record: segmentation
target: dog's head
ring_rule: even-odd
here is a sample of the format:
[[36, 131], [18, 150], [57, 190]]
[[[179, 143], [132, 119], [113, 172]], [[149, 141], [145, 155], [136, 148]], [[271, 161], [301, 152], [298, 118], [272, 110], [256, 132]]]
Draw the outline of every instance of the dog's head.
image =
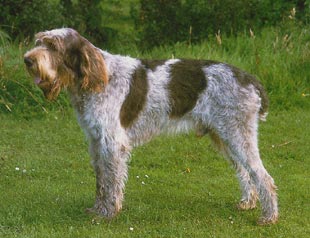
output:
[[75, 89], [96, 92], [100, 92], [108, 82], [108, 75], [102, 53], [94, 46], [73, 29], [65, 28], [36, 33], [35, 47], [29, 51], [24, 56], [24, 61], [27, 69], [30, 74], [34, 78], [34, 82], [42, 89], [46, 98], [51, 100], [56, 98], [62, 88], [73, 87], [77, 87]]

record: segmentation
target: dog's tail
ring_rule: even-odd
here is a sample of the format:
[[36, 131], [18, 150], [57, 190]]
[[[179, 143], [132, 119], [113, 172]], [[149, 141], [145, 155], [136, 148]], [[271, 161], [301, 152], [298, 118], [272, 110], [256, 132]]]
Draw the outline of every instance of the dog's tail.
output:
[[269, 102], [269, 100], [266, 92], [264, 88], [259, 81], [255, 81], [254, 84], [255, 87], [261, 100], [261, 104], [259, 112], [259, 119], [263, 121], [266, 121], [266, 118], [268, 114]]

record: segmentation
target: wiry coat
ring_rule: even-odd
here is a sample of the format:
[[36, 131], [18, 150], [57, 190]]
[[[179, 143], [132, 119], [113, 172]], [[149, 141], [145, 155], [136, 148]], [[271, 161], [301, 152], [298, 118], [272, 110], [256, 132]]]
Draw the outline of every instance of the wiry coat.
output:
[[240, 181], [242, 196], [239, 206], [240, 210], [255, 208], [257, 199], [261, 199], [263, 215], [260, 223], [275, 223], [278, 217], [277, 200], [274, 182], [263, 166], [259, 154], [257, 138], [258, 118], [265, 119], [267, 114], [268, 100], [261, 84], [251, 75], [235, 67], [214, 61], [173, 59], [167, 60], [144, 60], [110, 54], [95, 47], [74, 30], [65, 28], [39, 33], [37, 37], [38, 46], [25, 54], [25, 62], [30, 73], [49, 99], [56, 98], [61, 88], [67, 88], [78, 117], [79, 122], [90, 142], [90, 152], [97, 180], [97, 193], [95, 205], [90, 210], [107, 217], [112, 217], [122, 208], [123, 192], [128, 173], [127, 164], [132, 147], [145, 143], [161, 133], [173, 133], [195, 131], [198, 137], [208, 133], [215, 144], [234, 164]]

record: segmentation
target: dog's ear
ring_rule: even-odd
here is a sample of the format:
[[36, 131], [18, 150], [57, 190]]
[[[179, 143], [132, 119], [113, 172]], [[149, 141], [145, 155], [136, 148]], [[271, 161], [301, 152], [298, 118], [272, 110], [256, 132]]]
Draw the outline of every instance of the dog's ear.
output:
[[76, 72], [76, 77], [83, 90], [89, 90], [93, 92], [98, 92], [102, 91], [104, 87], [108, 82], [108, 74], [102, 53], [94, 46], [91, 43], [81, 36], [75, 31], [71, 30], [70, 34], [64, 39], [64, 47], [65, 51], [64, 60], [65, 64], [75, 72]]
[[81, 87], [85, 90], [90, 90], [96, 92], [102, 91], [103, 87], [107, 85], [108, 81], [108, 74], [102, 53], [90, 43], [84, 39], [84, 43], [80, 51], [81, 55], [80, 56], [80, 70], [82, 78], [82, 82]]

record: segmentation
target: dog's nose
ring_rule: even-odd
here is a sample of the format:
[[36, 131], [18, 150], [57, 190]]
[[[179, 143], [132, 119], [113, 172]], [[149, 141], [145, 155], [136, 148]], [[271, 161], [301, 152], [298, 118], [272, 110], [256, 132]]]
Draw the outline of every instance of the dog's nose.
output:
[[24, 63], [25, 63], [27, 67], [31, 67], [33, 64], [33, 60], [32, 59], [28, 57], [24, 57]]

